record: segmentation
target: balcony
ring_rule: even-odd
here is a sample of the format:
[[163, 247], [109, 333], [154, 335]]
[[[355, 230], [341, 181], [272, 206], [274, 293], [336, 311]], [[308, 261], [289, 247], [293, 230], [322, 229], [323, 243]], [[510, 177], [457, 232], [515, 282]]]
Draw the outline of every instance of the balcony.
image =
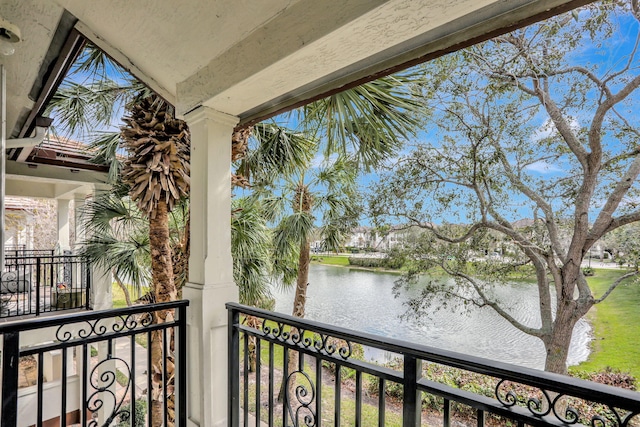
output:
[[[0, 324], [2, 339], [2, 409], [0, 426], [5, 427], [28, 426], [63, 426], [78, 424], [85, 426], [130, 426], [155, 425], [186, 425], [186, 301], [180, 301], [113, 310], [78, 313]], [[173, 311], [173, 318], [163, 323], [156, 323], [157, 314], [167, 310]], [[158, 345], [150, 345], [153, 336]]]
[[91, 276], [88, 263], [80, 256], [70, 254], [54, 255], [54, 250], [28, 250], [21, 248], [5, 249], [5, 268], [0, 277], [0, 318], [14, 318], [18, 316], [38, 316], [45, 313], [74, 309], [90, 309], [90, 304], [89, 294], [91, 286]]
[[[228, 303], [230, 344], [229, 351], [229, 426], [254, 425], [256, 419], [270, 426], [384, 426], [393, 423], [407, 427], [426, 425], [451, 425], [558, 426], [580, 424], [598, 427], [639, 425], [640, 393], [573, 378], [367, 334], [232, 303]], [[424, 369], [443, 367], [455, 368], [460, 372], [481, 375], [491, 386], [491, 392], [482, 392], [469, 383], [467, 387], [456, 387], [423, 377]], [[391, 357], [395, 363], [384, 366], [355, 357], [360, 347]], [[277, 400], [281, 378], [287, 383], [281, 404]], [[428, 412], [423, 408], [424, 401], [436, 409]]]

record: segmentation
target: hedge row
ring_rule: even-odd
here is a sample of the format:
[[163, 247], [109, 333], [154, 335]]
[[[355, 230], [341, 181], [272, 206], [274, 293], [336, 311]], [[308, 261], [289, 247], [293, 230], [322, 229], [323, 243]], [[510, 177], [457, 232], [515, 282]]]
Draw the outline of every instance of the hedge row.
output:
[[350, 265], [369, 268], [379, 268], [394, 269], [398, 269], [402, 268], [403, 264], [403, 260], [395, 258], [390, 258], [386, 257], [382, 258], [368, 257], [349, 257], [348, 259]]

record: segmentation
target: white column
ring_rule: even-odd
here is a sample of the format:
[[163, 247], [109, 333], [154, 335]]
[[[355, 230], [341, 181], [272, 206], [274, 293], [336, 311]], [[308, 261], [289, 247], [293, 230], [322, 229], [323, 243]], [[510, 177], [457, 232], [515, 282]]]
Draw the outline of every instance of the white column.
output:
[[230, 176], [231, 172], [231, 134], [239, 119], [205, 107], [201, 107], [185, 116], [191, 132], [191, 188], [190, 192], [191, 240], [191, 249], [189, 265], [189, 280], [183, 291], [183, 297], [190, 300], [188, 311], [189, 405], [188, 414], [191, 425], [203, 427], [227, 426], [227, 315], [224, 304], [229, 301], [238, 301], [238, 290], [233, 281], [230, 220], [231, 198]]
[[[91, 278], [90, 301], [90, 305], [93, 310], [101, 310], [110, 309], [113, 307], [112, 298], [112, 286], [113, 280], [111, 272], [97, 265], [93, 264], [90, 269]], [[76, 227], [78, 227], [78, 214], [76, 211]], [[96, 191], [94, 190], [93, 198], [95, 199], [96, 195]], [[78, 204], [76, 202], [76, 209], [78, 208]], [[84, 230], [82, 233], [84, 239]], [[76, 231], [76, 240], [78, 235]]]
[[103, 310], [112, 308], [112, 276], [110, 271], [106, 271], [105, 269], [94, 264], [91, 267], [90, 275], [91, 273], [90, 305], [93, 310]]
[[58, 235], [58, 241], [61, 251], [68, 250], [70, 249], [70, 235], [69, 212], [69, 208], [70, 200], [58, 199], [57, 202], [57, 213]]
[[84, 242], [86, 234], [85, 233], [85, 228], [83, 224], [82, 211], [84, 207], [85, 201], [85, 197], [76, 197], [74, 200], [74, 227], [75, 235], [74, 250], [76, 253], [80, 244]]

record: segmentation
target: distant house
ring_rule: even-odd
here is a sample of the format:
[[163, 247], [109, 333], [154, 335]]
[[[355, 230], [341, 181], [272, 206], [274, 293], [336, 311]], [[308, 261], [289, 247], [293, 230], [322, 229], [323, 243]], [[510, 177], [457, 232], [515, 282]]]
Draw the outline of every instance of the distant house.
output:
[[345, 246], [348, 247], [363, 249], [368, 248], [379, 251], [386, 251], [402, 244], [411, 234], [415, 232], [413, 227], [408, 228], [404, 226], [393, 226], [386, 230], [382, 230], [370, 227], [362, 226], [353, 229], [345, 242]]

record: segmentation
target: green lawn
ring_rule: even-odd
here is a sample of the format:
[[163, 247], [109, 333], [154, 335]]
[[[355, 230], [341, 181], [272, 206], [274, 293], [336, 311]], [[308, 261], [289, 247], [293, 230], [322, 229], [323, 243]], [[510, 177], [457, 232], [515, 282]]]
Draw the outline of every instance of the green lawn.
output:
[[112, 286], [112, 300], [113, 308], [122, 308], [127, 306], [123, 291], [121, 289], [118, 285], [114, 283]]
[[[619, 286], [606, 300], [592, 308], [588, 316], [593, 329], [594, 339], [592, 343], [592, 352], [588, 361], [578, 365], [577, 369], [589, 371], [600, 371], [608, 367], [631, 373], [635, 378], [640, 378], [640, 320], [640, 288], [637, 283], [629, 279], [627, 282]], [[596, 275], [588, 279], [596, 298], [602, 295], [614, 279], [625, 272], [619, 270], [596, 269]]]
[[329, 265], [348, 266], [349, 262], [348, 256], [334, 255], [312, 255], [312, 261], [318, 263]]
[[[127, 306], [125, 298], [124, 293], [120, 287], [114, 282], [112, 285], [112, 302], [113, 308], [122, 308]], [[136, 293], [134, 288], [130, 286], [129, 289], [130, 296], [133, 302], [141, 296]], [[143, 289], [142, 293], [146, 292], [146, 289]]]

